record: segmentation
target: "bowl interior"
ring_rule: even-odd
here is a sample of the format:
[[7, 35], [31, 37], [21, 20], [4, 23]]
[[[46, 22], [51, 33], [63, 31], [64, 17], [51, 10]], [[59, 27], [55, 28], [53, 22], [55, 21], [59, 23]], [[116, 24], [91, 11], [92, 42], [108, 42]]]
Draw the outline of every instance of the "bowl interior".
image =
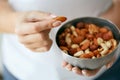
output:
[[101, 27], [106, 27], [111, 30], [115, 39], [116, 41], [117, 39], [117, 43], [119, 46], [120, 36], [120, 32], [118, 28], [111, 22], [107, 20], [99, 18], [93, 17], [85, 17], [81, 18], [78, 18], [67, 22], [62, 26], [61, 27], [58, 31], [56, 35], [56, 42], [59, 47], [59, 45], [58, 40], [59, 42], [58, 38], [58, 34], [59, 36], [66, 28], [72, 26], [70, 25], [74, 25], [79, 22], [90, 23], [92, 23]]

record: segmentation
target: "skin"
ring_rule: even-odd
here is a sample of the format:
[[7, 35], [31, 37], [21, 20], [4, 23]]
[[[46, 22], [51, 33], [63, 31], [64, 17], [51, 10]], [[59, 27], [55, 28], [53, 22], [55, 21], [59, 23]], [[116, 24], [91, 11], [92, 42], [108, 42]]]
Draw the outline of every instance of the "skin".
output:
[[[0, 5], [0, 32], [2, 33], [6, 33], [15, 34], [17, 35], [20, 42], [26, 47], [32, 51], [37, 52], [44, 52], [49, 50], [52, 44], [52, 40], [50, 39], [48, 34], [51, 29], [60, 25], [61, 25], [62, 22], [57, 20], [54, 20], [55, 15], [51, 15], [53, 14], [38, 11], [26, 12], [15, 12], [8, 3], [8, 1], [6, 0], [1, 0]], [[113, 4], [111, 8], [107, 11], [104, 13], [99, 16], [110, 20], [114, 23], [120, 28], [120, 0], [113, 0]], [[100, 69], [92, 70], [93, 71], [87, 70], [82, 70], [77, 67], [75, 67], [68, 63], [64, 61], [63, 60], [62, 66], [66, 69], [70, 71], [72, 71], [77, 74], [80, 75], [88, 76], [92, 76], [96, 74]], [[114, 60], [112, 60], [112, 62], [107, 64], [108, 65], [110, 66], [112, 64]]]

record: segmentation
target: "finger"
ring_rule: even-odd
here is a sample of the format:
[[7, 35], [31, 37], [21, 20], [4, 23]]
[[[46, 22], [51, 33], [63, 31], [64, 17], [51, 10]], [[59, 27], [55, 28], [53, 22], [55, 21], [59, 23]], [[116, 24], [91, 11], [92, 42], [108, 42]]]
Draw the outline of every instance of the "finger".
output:
[[63, 67], [66, 67], [68, 63], [65, 61], [63, 61], [62, 64]]
[[115, 55], [108, 63], [107, 65], [106, 63], [106, 68], [108, 69], [112, 66], [116, 59]]
[[20, 19], [24, 19], [22, 21], [26, 22], [24, 23], [29, 22], [35, 22], [40, 21], [46, 19], [57, 17], [54, 15], [54, 16], [50, 13], [43, 12], [37, 11], [32, 11], [34, 12], [30, 12], [26, 13], [23, 17], [22, 15], [23, 18]]
[[73, 67], [72, 70], [73, 72], [79, 75], [83, 75], [82, 74], [81, 70], [77, 67]]
[[99, 68], [100, 69], [90, 70], [82, 70], [82, 74], [85, 76], [93, 76], [101, 69]]
[[38, 48], [45, 47], [49, 49], [49, 45], [50, 47], [52, 43], [52, 40], [49, 39], [41, 42], [39, 42], [28, 44], [23, 44], [28, 48], [34, 48], [32, 49]]
[[65, 70], [71, 71], [73, 67], [71, 64], [67, 64], [65, 68], [67, 69]]
[[[16, 33], [20, 35], [32, 34], [37, 33], [48, 29], [52, 29], [51, 28], [59, 26], [61, 23], [61, 21], [57, 21], [50, 19], [52, 20], [46, 20], [38, 22], [32, 23], [25, 23], [17, 24], [17, 26], [15, 30]], [[20, 25], [21, 25], [21, 26], [20, 27]]]
[[35, 47], [31, 46], [33, 47], [29, 47], [30, 50], [36, 52], [45, 52], [50, 50], [52, 43], [53, 42], [50, 43], [49, 41], [49, 45], [45, 46], [37, 47], [37, 49], [35, 45]]
[[19, 41], [24, 44], [34, 43], [37, 42], [41, 42], [49, 39], [49, 31], [51, 30], [45, 30], [47, 31], [42, 31], [42, 32], [28, 35], [21, 35], [17, 37], [19, 37]]
[[48, 19], [50, 20], [46, 20], [38, 22], [38, 24], [36, 24], [37, 30], [37, 31], [41, 31], [53, 28], [58, 26], [61, 25], [62, 22], [61, 21], [57, 21], [52, 19]]
[[52, 41], [50, 45], [49, 43], [49, 45], [44, 47], [38, 48], [35, 49], [35, 52], [46, 52], [50, 50], [52, 43]]

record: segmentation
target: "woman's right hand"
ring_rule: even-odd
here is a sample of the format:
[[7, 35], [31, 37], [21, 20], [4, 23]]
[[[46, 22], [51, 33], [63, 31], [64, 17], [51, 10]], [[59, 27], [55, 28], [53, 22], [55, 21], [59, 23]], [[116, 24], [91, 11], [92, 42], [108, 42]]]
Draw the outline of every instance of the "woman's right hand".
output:
[[23, 44], [24, 44], [24, 46], [33, 51], [38, 52], [44, 52], [49, 50], [51, 46], [52, 42], [52, 41], [49, 37], [49, 33], [52, 27], [53, 28], [59, 26], [62, 22], [59, 20], [52, 19], [56, 16], [54, 16], [49, 13], [46, 13], [37, 11], [33, 12], [35, 11], [31, 12], [28, 12], [24, 13], [18, 18], [15, 30], [16, 33], [20, 42]]

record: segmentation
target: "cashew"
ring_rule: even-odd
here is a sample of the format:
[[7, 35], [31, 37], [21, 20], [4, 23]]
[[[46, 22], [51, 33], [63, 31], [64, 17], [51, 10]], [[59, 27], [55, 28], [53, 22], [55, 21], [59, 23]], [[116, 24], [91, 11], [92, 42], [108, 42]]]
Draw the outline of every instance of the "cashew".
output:
[[97, 41], [98, 45], [99, 45], [105, 41], [101, 38], [97, 38]]
[[97, 49], [99, 52], [103, 51], [103, 48], [99, 48]]
[[95, 59], [97, 57], [93, 56], [92, 59]]
[[98, 27], [94, 24], [90, 24], [88, 29], [90, 34], [97, 33], [98, 33]]
[[89, 48], [85, 50], [85, 53], [90, 53], [91, 51], [90, 52]]
[[79, 44], [82, 45], [89, 41], [90, 40], [86, 39]]
[[81, 55], [85, 53], [81, 50], [81, 51], [76, 52], [74, 55], [75, 57], [79, 57]]
[[114, 39], [109, 40], [111, 41], [114, 48], [117, 46], [117, 41]]
[[109, 40], [110, 41], [106, 41], [105, 43], [108, 48], [111, 48], [112, 44], [113, 43]]
[[79, 48], [79, 45], [77, 44], [73, 44], [72, 43], [71, 48]]
[[103, 49], [104, 50], [99, 53], [103, 56], [107, 53], [109, 49], [106, 44], [102, 43], [100, 44]]
[[70, 34], [68, 33], [65, 38], [65, 42], [69, 45], [71, 45], [72, 40], [71, 42]]
[[72, 34], [77, 37], [78, 37], [78, 35], [76, 31], [75, 32], [75, 28], [76, 27], [72, 26], [69, 28], [72, 30]]

